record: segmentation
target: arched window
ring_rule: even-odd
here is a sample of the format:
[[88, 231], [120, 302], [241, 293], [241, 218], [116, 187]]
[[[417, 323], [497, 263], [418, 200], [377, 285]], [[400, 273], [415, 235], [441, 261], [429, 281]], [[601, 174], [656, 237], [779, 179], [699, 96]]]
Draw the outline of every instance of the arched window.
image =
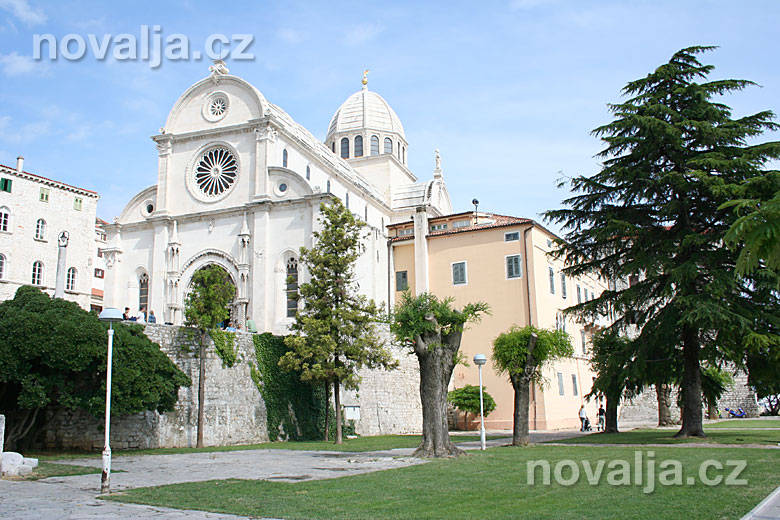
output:
[[38, 219], [36, 223], [35, 239], [40, 240], [45, 240], [46, 222], [42, 219]]
[[6, 257], [2, 254], [0, 254], [0, 279], [4, 279], [5, 272], [6, 266]]
[[298, 266], [297, 259], [291, 258], [287, 261], [286, 268], [286, 317], [295, 317], [298, 306]]
[[366, 204], [364, 211], [364, 221], [368, 222], [368, 208]]
[[349, 158], [349, 138], [345, 137], [341, 139], [340, 156], [345, 159]]
[[75, 267], [70, 267], [67, 271], [66, 278], [66, 282], [65, 289], [69, 291], [74, 291], [76, 286], [76, 276], [77, 272]]
[[287, 166], [288, 168], [288, 151], [285, 149], [284, 148], [282, 155], [282, 166], [286, 168]]
[[34, 261], [32, 268], [32, 277], [31, 281], [32, 285], [42, 285], [43, 275], [43, 263], [40, 261]]
[[310, 166], [307, 165], [306, 170], [306, 179], [309, 180], [310, 180], [311, 174]]
[[0, 231], [7, 232], [10, 230], [10, 210], [6, 207], [0, 207]]
[[329, 193], [331, 192], [331, 183], [329, 179], [326, 184], [326, 192]]
[[402, 150], [402, 163], [406, 164], [405, 151], [405, 147], [403, 147]]
[[139, 310], [143, 310], [147, 309], [148, 305], [149, 283], [149, 277], [147, 273], [142, 273], [139, 277]]
[[370, 155], [372, 156], [379, 155], [379, 137], [375, 135], [374, 134], [371, 138], [371, 142]]
[[393, 144], [391, 139], [389, 138], [385, 138], [384, 141], [384, 154], [392, 154], [393, 152]]
[[400, 142], [397, 146], [397, 158], [400, 162], [401, 160], [401, 149]]
[[345, 200], [345, 205], [348, 210], [349, 208], [349, 193], [346, 193]]
[[354, 157], [362, 157], [363, 155], [363, 140], [362, 136], [359, 135], [355, 137], [354, 142]]
[[335, 153], [335, 141], [331, 143], [331, 148], [333, 153]]

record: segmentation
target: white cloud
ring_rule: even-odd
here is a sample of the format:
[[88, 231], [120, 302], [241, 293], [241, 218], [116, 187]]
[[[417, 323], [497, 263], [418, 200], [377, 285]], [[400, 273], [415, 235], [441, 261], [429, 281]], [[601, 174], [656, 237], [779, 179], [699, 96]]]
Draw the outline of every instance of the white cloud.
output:
[[284, 41], [291, 44], [295, 44], [300, 43], [303, 39], [303, 34], [299, 31], [289, 28], [283, 28], [277, 31], [278, 37]]
[[347, 31], [344, 38], [345, 43], [352, 45], [357, 45], [365, 43], [379, 35], [383, 30], [385, 29], [378, 24], [374, 23], [367, 23], [358, 25], [348, 30]]
[[0, 0], [0, 8], [11, 13], [22, 22], [28, 25], [35, 25], [43, 23], [48, 19], [42, 9], [32, 7], [27, 0]]
[[10, 77], [13, 76], [36, 75], [42, 76], [47, 74], [49, 70], [47, 64], [33, 60], [32, 57], [21, 55], [15, 52], [6, 55], [0, 54], [0, 65], [5, 75]]
[[509, 4], [510, 10], [530, 10], [539, 7], [551, 4], [556, 3], [557, 0], [512, 0]]

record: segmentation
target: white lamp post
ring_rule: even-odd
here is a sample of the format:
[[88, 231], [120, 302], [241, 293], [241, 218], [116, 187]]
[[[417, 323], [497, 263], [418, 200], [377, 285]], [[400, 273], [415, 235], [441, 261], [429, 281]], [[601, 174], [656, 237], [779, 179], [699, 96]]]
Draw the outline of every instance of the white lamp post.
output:
[[108, 338], [107, 365], [106, 388], [105, 425], [105, 434], [103, 455], [103, 467], [101, 481], [101, 493], [108, 493], [110, 486], [111, 453], [110, 444], [110, 420], [111, 398], [112, 376], [113, 328], [113, 322], [117, 322], [122, 320], [122, 313], [119, 309], [111, 308], [106, 308], [99, 314], [99, 319], [109, 323]]
[[487, 361], [485, 354], [476, 354], [473, 359], [474, 363], [479, 366], [479, 379], [480, 401], [481, 430], [480, 434], [481, 442], [481, 450], [486, 450], [486, 439], [484, 419], [483, 390], [482, 371], [482, 367]]

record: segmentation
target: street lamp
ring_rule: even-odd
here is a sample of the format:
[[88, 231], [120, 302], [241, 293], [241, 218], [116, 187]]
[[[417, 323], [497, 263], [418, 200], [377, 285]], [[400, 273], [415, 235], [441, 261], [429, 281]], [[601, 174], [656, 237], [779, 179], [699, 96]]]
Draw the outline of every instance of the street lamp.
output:
[[480, 434], [481, 442], [481, 450], [486, 450], [486, 440], [484, 418], [483, 391], [482, 370], [482, 366], [486, 363], [487, 359], [484, 354], [476, 354], [473, 359], [474, 363], [479, 366], [479, 379], [480, 401], [481, 430]]
[[113, 308], [106, 308], [99, 314], [99, 320], [109, 323], [108, 338], [107, 365], [106, 386], [105, 427], [104, 449], [102, 454], [103, 460], [103, 467], [101, 481], [101, 493], [109, 493], [110, 484], [111, 451], [110, 446], [110, 418], [112, 375], [113, 327], [113, 322], [117, 322], [123, 319], [122, 313], [119, 309]]

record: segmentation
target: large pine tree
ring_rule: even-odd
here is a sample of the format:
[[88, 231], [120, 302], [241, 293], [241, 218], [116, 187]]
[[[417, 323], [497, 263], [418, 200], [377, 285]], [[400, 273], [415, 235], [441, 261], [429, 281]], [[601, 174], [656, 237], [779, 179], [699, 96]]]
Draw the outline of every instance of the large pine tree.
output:
[[597, 299], [572, 308], [583, 316], [603, 315], [615, 309], [620, 317], [614, 326], [637, 324], [641, 337], [654, 333], [653, 324], [671, 324], [668, 341], [676, 347], [675, 362], [682, 365], [683, 423], [677, 436], [704, 436], [702, 425], [701, 362], [744, 358], [744, 339], [765, 331], [754, 330], [766, 309], [752, 299], [753, 285], [734, 274], [736, 255], [724, 245], [723, 239], [735, 217], [729, 208], [718, 209], [727, 201], [739, 198], [744, 181], [763, 175], [766, 162], [780, 156], [780, 142], [753, 144], [753, 137], [778, 128], [768, 110], [734, 119], [729, 107], [715, 99], [754, 84], [745, 80], [705, 80], [714, 67], [700, 63], [697, 56], [713, 47], [692, 47], [681, 50], [646, 77], [629, 83], [623, 90], [626, 101], [609, 106], [616, 119], [592, 132], [607, 144], [600, 154], [603, 169], [593, 176], [579, 176], [569, 181], [575, 195], [563, 202], [566, 208], [547, 212], [546, 218], [563, 226], [567, 233], [557, 255], [566, 258], [566, 272], [574, 276], [594, 271], [609, 279], [636, 277], [628, 288], [608, 290]]

